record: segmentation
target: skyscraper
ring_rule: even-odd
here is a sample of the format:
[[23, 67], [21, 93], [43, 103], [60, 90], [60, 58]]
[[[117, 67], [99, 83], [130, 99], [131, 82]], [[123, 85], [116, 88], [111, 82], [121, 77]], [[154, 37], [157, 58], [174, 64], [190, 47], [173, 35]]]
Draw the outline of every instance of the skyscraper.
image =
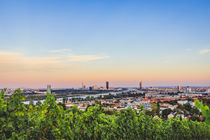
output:
[[142, 86], [142, 82], [141, 80], [139, 84], [140, 88], [140, 89], [144, 88]]
[[85, 89], [86, 87], [82, 81], [82, 89]]
[[182, 89], [181, 85], [178, 86], [178, 91], [180, 92]]
[[47, 85], [47, 92], [50, 93], [51, 93], [51, 85]]
[[106, 88], [108, 91], [109, 87], [109, 83], [110, 82], [106, 81]]
[[89, 90], [92, 91], [93, 89], [92, 85], [91, 87], [90, 85]]
[[191, 93], [192, 91], [192, 89], [188, 86], [186, 89], [186, 93]]
[[97, 84], [96, 86], [95, 84], [93, 87], [93, 90], [97, 90], [98, 88]]

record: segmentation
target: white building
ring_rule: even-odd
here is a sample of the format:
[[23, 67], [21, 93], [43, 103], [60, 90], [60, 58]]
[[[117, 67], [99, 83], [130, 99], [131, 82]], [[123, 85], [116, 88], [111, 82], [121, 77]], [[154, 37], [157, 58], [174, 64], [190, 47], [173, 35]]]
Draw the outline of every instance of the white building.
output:
[[186, 100], [180, 100], [178, 101], [177, 102], [177, 103], [183, 105], [189, 102]]
[[191, 93], [192, 92], [191, 88], [187, 87], [189, 88], [186, 88], [186, 93]]

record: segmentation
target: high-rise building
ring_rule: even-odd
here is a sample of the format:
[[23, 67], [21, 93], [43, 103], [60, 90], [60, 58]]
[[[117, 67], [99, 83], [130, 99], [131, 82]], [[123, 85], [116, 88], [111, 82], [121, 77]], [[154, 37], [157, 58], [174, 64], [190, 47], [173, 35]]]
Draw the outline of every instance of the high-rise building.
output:
[[92, 85], [91, 87], [90, 85], [89, 90], [92, 91], [93, 89]]
[[106, 88], [108, 91], [109, 87], [109, 83], [110, 82], [106, 81]]
[[82, 89], [85, 89], [86, 87], [82, 81]]
[[182, 89], [181, 85], [178, 86], [178, 91], [180, 92]]
[[141, 90], [142, 89], [143, 89], [142, 81], [141, 80], [139, 84]]
[[98, 88], [97, 84], [96, 86], [95, 84], [93, 87], [93, 90], [97, 90]]
[[205, 91], [208, 93], [210, 93], [210, 88], [209, 88]]
[[191, 93], [192, 91], [190, 87], [187, 87], [186, 89], [186, 93]]
[[50, 93], [51, 93], [51, 85], [47, 85], [47, 92]]

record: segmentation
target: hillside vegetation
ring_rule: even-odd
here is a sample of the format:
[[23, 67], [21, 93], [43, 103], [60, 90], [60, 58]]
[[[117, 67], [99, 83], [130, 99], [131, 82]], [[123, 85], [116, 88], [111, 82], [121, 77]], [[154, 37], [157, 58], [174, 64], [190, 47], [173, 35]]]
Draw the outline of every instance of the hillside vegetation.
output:
[[161, 140], [163, 139], [168, 140], [201, 139], [203, 140], [210, 139], [210, 127], [207, 123], [203, 122], [189, 121], [185, 119], [181, 120], [177, 118], [165, 120], [160, 118], [153, 118], [144, 114], [144, 112], [136, 113], [136, 111], [131, 109], [123, 110], [122, 112], [108, 113], [101, 107], [98, 105], [91, 106], [85, 111], [79, 110], [76, 106], [65, 110], [61, 105], [56, 104], [54, 96], [51, 94], [47, 94], [46, 101], [42, 104], [36, 106], [23, 104], [24, 97], [18, 89], [9, 100], [6, 100], [4, 96], [4, 91], [3, 90], [0, 96], [0, 139], [64, 139], [78, 139], [103, 140], [128, 139], [135, 140], [156, 139]]

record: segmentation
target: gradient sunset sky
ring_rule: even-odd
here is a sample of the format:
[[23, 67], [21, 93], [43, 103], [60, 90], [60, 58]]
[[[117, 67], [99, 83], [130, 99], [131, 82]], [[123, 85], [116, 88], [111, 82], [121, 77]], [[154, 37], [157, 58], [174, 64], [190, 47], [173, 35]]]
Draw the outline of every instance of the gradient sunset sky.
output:
[[143, 86], [174, 86], [179, 85], [188, 86], [210, 86], [210, 0], [0, 0], [0, 88], [9, 87], [17, 88], [28, 87], [34, 88], [39, 87], [45, 87], [50, 84], [54, 87], [80, 87], [83, 81], [87, 86], [95, 84], [100, 86], [104, 86], [106, 80], [110, 81], [111, 86], [138, 86], [139, 81], [143, 80]]

